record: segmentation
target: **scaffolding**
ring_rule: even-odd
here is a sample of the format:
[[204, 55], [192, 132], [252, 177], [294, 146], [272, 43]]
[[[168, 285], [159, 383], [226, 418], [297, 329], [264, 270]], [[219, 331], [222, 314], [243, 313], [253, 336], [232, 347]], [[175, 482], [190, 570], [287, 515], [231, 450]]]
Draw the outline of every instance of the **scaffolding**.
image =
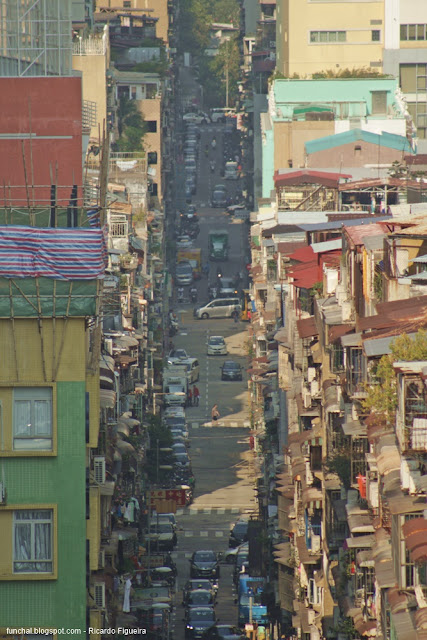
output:
[[70, 76], [72, 72], [72, 41], [71, 4], [70, 0], [0, 0], [0, 77], [25, 77]]

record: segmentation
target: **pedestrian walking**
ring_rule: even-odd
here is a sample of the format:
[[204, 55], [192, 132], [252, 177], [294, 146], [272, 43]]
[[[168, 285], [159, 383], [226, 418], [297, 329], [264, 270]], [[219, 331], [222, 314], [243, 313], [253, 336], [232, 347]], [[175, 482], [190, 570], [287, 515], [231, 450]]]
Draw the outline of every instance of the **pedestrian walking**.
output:
[[217, 421], [220, 416], [220, 415], [217, 404], [215, 404], [212, 408], [211, 413], [212, 421]]
[[193, 390], [193, 405], [195, 406], [199, 406], [200, 397], [200, 393], [198, 388], [194, 383]]
[[192, 391], [190, 387], [189, 386], [187, 393], [187, 404], [188, 406], [192, 406]]
[[238, 309], [234, 309], [234, 310], [231, 315], [232, 315], [233, 318], [235, 323], [238, 323], [239, 321], [239, 311]]

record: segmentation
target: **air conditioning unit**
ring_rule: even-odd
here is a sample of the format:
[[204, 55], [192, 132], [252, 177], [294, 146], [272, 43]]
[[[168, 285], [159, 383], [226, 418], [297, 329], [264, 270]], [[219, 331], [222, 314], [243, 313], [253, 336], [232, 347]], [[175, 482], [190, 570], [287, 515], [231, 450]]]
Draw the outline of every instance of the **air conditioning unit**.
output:
[[105, 340], [104, 338], [104, 343], [105, 349], [110, 356], [114, 355], [113, 354], [113, 340], [110, 338], [106, 338]]
[[311, 395], [309, 391], [309, 390], [304, 387], [302, 391], [302, 393], [304, 408], [308, 409], [311, 405]]
[[314, 397], [318, 395], [320, 391], [319, 385], [319, 381], [316, 379], [315, 379], [311, 381], [310, 386], [310, 392], [312, 397]]
[[99, 484], [104, 484], [106, 479], [106, 465], [105, 456], [95, 456], [93, 464], [95, 482]]
[[275, 49], [276, 47], [276, 41], [270, 41], [269, 44], [269, 48], [271, 49]]
[[319, 553], [321, 549], [321, 539], [320, 535], [312, 535], [311, 538], [311, 549], [313, 553]]
[[105, 609], [105, 583], [95, 583], [94, 586], [94, 597], [95, 603], [98, 608]]
[[105, 567], [105, 550], [101, 550], [99, 553], [98, 564], [98, 568], [101, 569]]

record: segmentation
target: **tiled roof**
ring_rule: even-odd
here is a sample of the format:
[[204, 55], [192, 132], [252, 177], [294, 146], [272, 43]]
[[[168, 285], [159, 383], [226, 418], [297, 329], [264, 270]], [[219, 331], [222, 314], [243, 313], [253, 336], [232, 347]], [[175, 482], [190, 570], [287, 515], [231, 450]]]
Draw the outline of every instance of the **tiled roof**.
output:
[[337, 188], [340, 180], [346, 179], [350, 179], [352, 175], [304, 169], [284, 174], [281, 174], [280, 171], [275, 171], [274, 178], [275, 187], [296, 185], [309, 183], [314, 184], [320, 184], [329, 187], [333, 187]]

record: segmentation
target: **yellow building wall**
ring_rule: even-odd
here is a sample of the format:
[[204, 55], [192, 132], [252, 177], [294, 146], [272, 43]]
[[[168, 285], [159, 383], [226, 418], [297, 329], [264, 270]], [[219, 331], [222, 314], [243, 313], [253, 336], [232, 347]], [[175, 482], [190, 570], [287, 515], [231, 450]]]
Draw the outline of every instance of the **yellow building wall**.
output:
[[[132, 13], [132, 9], [147, 10], [147, 16], [158, 18], [158, 21], [156, 25], [156, 36], [164, 41], [167, 46], [168, 42], [168, 30], [169, 26], [168, 5], [168, 0], [131, 0], [131, 6], [126, 8], [128, 12]], [[102, 8], [124, 9], [124, 0], [96, 0], [96, 11], [98, 11]], [[135, 12], [136, 17], [141, 15], [141, 11]]]
[[292, 160], [293, 169], [305, 166], [305, 150], [304, 145], [307, 141], [334, 134], [334, 121], [300, 121], [293, 121], [291, 122], [274, 122], [274, 171], [283, 168], [288, 168], [288, 161]]
[[[33, 319], [18, 319], [13, 322], [8, 319], [0, 319], [0, 352], [2, 356], [2, 366], [0, 372], [0, 383], [22, 383], [41, 384], [54, 381], [84, 381], [86, 376], [86, 351], [85, 320], [81, 318], [69, 318], [68, 322], [61, 319], [43, 319], [40, 329], [37, 320]], [[44, 378], [43, 368], [47, 374]]]
[[[282, 33], [277, 27], [277, 34], [281, 41], [278, 46], [279, 54], [279, 68], [287, 77], [297, 73], [300, 77], [308, 77], [314, 73], [331, 69], [335, 71], [347, 68], [371, 67], [371, 62], [381, 62], [380, 66], [372, 67], [381, 73], [382, 67], [382, 52], [384, 44], [384, 1], [368, 2], [364, 0], [347, 1], [307, 0], [281, 0], [281, 13], [287, 15], [287, 21], [282, 19]], [[346, 42], [330, 44], [326, 43], [310, 43], [310, 31], [346, 31]], [[371, 30], [380, 30], [380, 42], [372, 42]], [[381, 21], [381, 24], [372, 24], [372, 21]]]
[[154, 99], [149, 99], [138, 101], [138, 106], [146, 121], [155, 120], [157, 123], [157, 129], [156, 133], [146, 133], [144, 137], [144, 149], [146, 153], [151, 152], [157, 152], [157, 165], [150, 165], [153, 170], [155, 170], [156, 174], [153, 179], [158, 185], [158, 196], [160, 200], [162, 197], [162, 175], [161, 171], [162, 163], [162, 145], [161, 128], [162, 124], [161, 119], [161, 98], [152, 98]]
[[100, 392], [99, 369], [94, 374], [88, 374], [86, 378], [86, 389], [89, 394], [90, 399], [89, 412], [89, 442], [88, 446], [95, 449], [98, 445], [100, 408]]
[[90, 486], [89, 507], [89, 514], [90, 516], [87, 522], [87, 537], [90, 542], [90, 551], [89, 555], [90, 569], [92, 571], [98, 570], [99, 566], [100, 538], [100, 494], [98, 486]]
[[82, 94], [83, 100], [88, 100], [96, 103], [96, 125], [91, 127], [90, 137], [97, 139], [99, 136], [99, 126], [102, 135], [103, 126], [106, 122], [107, 114], [107, 94], [106, 73], [109, 63], [107, 54], [105, 55], [73, 55], [72, 62], [74, 70], [82, 72]]
[[12, 574], [12, 561], [13, 553], [12, 555], [13, 543], [12, 537], [13, 527], [13, 511], [2, 511], [0, 514], [0, 529], [1, 533], [0, 556], [0, 577]]

